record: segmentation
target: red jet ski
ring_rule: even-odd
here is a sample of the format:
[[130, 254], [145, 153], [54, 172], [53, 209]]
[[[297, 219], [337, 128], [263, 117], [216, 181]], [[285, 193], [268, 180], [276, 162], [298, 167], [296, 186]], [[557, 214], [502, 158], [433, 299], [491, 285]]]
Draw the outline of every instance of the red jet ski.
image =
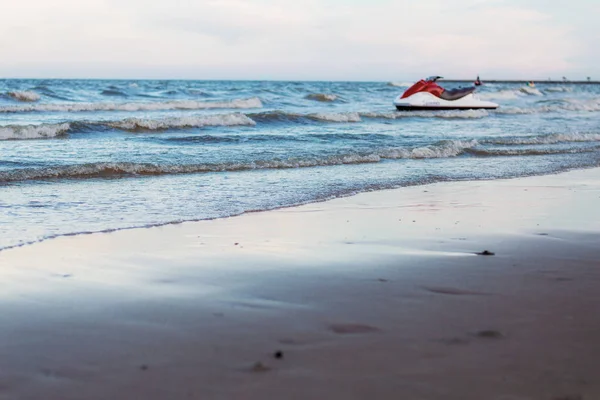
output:
[[475, 87], [462, 88], [447, 90], [437, 84], [436, 81], [442, 77], [439, 76], [433, 76], [417, 82], [394, 100], [394, 104], [398, 110], [404, 111], [411, 110], [439, 110], [494, 109], [498, 108], [498, 104], [491, 102], [481, 100], [474, 96]]

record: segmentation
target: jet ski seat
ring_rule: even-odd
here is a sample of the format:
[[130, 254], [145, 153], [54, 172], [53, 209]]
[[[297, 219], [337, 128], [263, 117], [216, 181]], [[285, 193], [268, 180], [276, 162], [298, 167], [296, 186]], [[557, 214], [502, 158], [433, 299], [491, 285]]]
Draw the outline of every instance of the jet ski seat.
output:
[[440, 98], [451, 101], [453, 100], [457, 100], [475, 91], [475, 87], [469, 87], [467, 88], [460, 88], [448, 90], [444, 90], [440, 95]]

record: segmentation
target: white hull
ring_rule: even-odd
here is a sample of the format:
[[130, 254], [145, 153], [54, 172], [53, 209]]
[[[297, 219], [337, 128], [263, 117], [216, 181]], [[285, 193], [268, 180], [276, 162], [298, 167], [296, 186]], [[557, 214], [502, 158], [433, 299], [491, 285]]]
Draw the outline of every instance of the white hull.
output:
[[394, 100], [394, 104], [398, 110], [440, 110], [463, 109], [496, 109], [498, 104], [491, 102], [478, 99], [472, 93], [456, 100], [447, 100], [439, 98], [427, 92], [418, 92], [406, 98], [401, 98], [401, 94]]

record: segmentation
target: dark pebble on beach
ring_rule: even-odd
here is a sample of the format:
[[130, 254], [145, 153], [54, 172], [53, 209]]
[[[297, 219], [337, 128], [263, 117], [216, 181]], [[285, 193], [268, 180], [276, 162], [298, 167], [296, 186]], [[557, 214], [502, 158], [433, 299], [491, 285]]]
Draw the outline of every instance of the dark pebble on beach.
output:
[[278, 359], [282, 359], [283, 357], [283, 352], [281, 351], [276, 351], [274, 354], [274, 358]]
[[494, 330], [483, 330], [476, 333], [476, 336], [483, 338], [497, 339], [503, 337], [503, 334], [501, 332]]

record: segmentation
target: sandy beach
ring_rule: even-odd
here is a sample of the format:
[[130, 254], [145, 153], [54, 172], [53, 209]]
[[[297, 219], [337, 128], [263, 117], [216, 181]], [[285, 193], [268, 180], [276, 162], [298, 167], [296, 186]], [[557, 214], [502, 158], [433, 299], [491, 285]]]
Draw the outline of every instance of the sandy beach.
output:
[[507, 180], [441, 183], [360, 194], [330, 201], [224, 219], [60, 238], [0, 252], [0, 399], [347, 399], [468, 400], [600, 400], [600, 210], [600, 168], [543, 176]]

